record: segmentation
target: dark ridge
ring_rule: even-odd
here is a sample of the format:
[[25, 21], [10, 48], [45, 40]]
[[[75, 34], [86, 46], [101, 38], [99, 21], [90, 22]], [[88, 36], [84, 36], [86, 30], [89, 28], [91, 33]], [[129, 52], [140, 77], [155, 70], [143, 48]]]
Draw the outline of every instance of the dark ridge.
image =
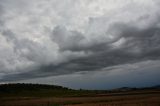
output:
[[42, 84], [38, 84], [24, 83], [11, 83], [9, 84], [0, 84], [0, 93], [2, 91], [15, 90], [13, 91], [18, 90], [18, 91], [21, 90], [38, 90], [45, 89], [60, 90], [69, 90], [69, 88], [56, 85], [52, 85]]
[[[155, 93], [160, 90], [160, 86], [158, 85], [150, 87], [136, 88], [125, 87], [109, 90], [88, 90], [80, 89], [78, 90], [70, 89], [66, 87], [54, 85], [39, 84], [23, 83], [12, 83], [10, 84], [0, 84], [0, 98], [7, 97], [40, 97], [64, 97], [73, 96], [71, 97], [78, 96], [92, 96], [102, 94], [108, 95], [116, 93], [127, 93], [128, 94], [129, 92], [136, 91], [140, 92], [143, 91], [142, 94], [145, 91], [152, 91], [152, 93]], [[122, 94], [119, 94], [120, 95]]]
[[45, 97], [56, 96], [60, 96], [71, 95], [69, 94], [75, 90], [69, 89], [70, 88], [55, 85], [51, 85], [39, 84], [21, 83], [17, 83], [13, 84], [13, 83], [11, 84], [0, 84], [0, 97], [11, 97], [16, 96], [20, 97], [18, 96], [22, 97], [20, 96], [27, 97]]

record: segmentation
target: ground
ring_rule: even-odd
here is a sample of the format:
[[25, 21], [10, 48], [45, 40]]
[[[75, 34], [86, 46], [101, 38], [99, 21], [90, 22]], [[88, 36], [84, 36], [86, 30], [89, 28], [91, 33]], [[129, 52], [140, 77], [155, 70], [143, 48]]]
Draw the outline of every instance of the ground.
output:
[[140, 90], [123, 92], [105, 93], [101, 93], [85, 95], [74, 96], [48, 97], [15, 97], [17, 96], [11, 97], [1, 97], [0, 100], [0, 106], [160, 106], [160, 91], [159, 89], [154, 90], [151, 89], [147, 90]]

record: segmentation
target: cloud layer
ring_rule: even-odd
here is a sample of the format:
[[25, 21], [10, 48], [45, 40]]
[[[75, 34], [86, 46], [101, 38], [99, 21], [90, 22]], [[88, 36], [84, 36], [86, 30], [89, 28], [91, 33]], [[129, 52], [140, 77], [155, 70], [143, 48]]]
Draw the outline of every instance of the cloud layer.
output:
[[25, 80], [19, 81], [24, 83], [25, 82], [38, 83], [40, 82], [46, 84], [55, 84], [65, 86], [70, 88], [79, 89], [81, 88], [86, 89], [105, 89], [103, 90], [110, 89], [124, 87], [141, 87], [154, 86], [159, 84], [160, 76], [159, 78], [160, 72], [159, 70], [160, 66], [160, 61], [147, 61], [143, 62], [140, 62], [132, 64], [126, 64], [109, 67], [103, 69], [98, 71], [78, 72], [70, 74], [64, 75], [55, 76], [51, 76], [43, 78], [38, 78]]
[[30, 1], [22, 0], [0, 0], [0, 15], [1, 13], [0, 22], [0, 82], [6, 81], [19, 80], [30, 78], [43, 77], [55, 75], [66, 74], [81, 71], [90, 71], [101, 70], [108, 67], [114, 67], [118, 65], [137, 63], [144, 61], [153, 61], [158, 61], [160, 58], [160, 8], [160, 4], [159, 0], [113, 0], [48, 0], [34, 0]]

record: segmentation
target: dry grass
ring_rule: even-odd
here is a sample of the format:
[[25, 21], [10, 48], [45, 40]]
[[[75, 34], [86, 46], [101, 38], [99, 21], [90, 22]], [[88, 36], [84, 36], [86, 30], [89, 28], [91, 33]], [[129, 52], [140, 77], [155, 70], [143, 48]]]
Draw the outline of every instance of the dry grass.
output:
[[35, 98], [23, 97], [15, 98], [17, 97], [9, 98], [1, 98], [0, 101], [0, 106], [160, 106], [160, 92], [156, 92], [158, 93], [148, 93], [136, 94], [136, 93], [131, 95], [127, 94], [121, 95], [113, 95], [109, 94], [95, 95], [91, 97], [90, 96], [86, 97], [58, 97], [40, 98]]

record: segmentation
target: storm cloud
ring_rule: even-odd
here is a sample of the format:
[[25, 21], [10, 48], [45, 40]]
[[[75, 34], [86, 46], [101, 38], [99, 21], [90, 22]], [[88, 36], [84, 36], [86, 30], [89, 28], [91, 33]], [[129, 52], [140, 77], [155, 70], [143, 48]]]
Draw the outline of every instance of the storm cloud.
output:
[[75, 72], [88, 71], [101, 71], [105, 69], [108, 71], [116, 70], [120, 67], [115, 67], [122, 65], [127, 67], [127, 64], [136, 64], [138, 67], [138, 63], [149, 61], [147, 64], [151, 66], [153, 71], [155, 67], [152, 67], [155, 63], [160, 65], [158, 61], [160, 60], [160, 4], [159, 0], [108, 0], [34, 0], [30, 1], [22, 0], [0, 0], [0, 15], [1, 13], [0, 22], [0, 82], [11, 81], [16, 81], [40, 77], [57, 76], [57, 75], [70, 74]]

